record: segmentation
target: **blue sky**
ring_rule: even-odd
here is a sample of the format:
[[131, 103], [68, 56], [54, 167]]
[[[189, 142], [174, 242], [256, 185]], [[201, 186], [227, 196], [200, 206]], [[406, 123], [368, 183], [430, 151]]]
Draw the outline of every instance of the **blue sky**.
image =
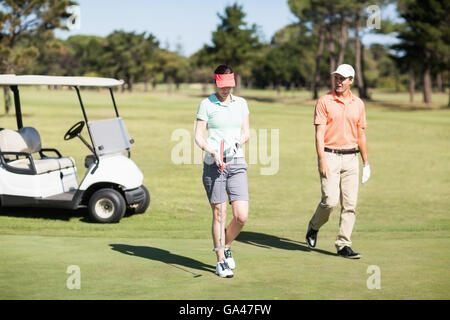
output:
[[[141, 32], [150, 32], [156, 36], [162, 46], [176, 51], [177, 45], [181, 45], [182, 53], [188, 57], [203, 46], [211, 41], [211, 34], [216, 28], [219, 23], [218, 13], [223, 14], [225, 7], [236, 2], [243, 6], [244, 11], [247, 15], [245, 19], [248, 25], [254, 24], [258, 25], [264, 41], [269, 41], [275, 32], [285, 26], [296, 21], [295, 16], [290, 11], [286, 0], [240, 0], [236, 1], [228, 0], [143, 0], [77, 0], [80, 6], [80, 29], [71, 31], [57, 31], [56, 36], [64, 39], [71, 35], [80, 34], [106, 36], [114, 30], [119, 30]], [[393, 41], [392, 37], [383, 37], [368, 35], [363, 38], [365, 43]], [[396, 12], [392, 8], [383, 12], [382, 17], [391, 16]]]

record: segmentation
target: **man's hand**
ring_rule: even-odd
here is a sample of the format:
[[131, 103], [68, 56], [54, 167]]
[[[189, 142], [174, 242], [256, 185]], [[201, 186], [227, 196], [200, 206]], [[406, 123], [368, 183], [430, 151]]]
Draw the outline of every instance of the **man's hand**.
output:
[[319, 160], [319, 163], [318, 168], [320, 176], [322, 176], [326, 178], [328, 178], [329, 174], [329, 169], [326, 162], [324, 158], [323, 158]]
[[370, 165], [368, 164], [363, 166], [362, 179], [362, 184], [365, 184], [369, 179], [371, 174]]

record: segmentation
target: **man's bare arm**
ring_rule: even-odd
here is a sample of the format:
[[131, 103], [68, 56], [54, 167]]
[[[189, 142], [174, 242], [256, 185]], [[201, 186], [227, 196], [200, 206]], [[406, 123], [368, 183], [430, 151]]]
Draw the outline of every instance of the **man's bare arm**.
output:
[[324, 137], [326, 125], [315, 125], [315, 135], [316, 149], [318, 160], [318, 166], [319, 174], [327, 179], [328, 177], [329, 170], [325, 160], [324, 145], [325, 147], [324, 141]]
[[365, 128], [358, 128], [358, 145], [361, 155], [363, 163], [363, 165], [369, 165], [367, 147], [367, 143], [365, 131]]

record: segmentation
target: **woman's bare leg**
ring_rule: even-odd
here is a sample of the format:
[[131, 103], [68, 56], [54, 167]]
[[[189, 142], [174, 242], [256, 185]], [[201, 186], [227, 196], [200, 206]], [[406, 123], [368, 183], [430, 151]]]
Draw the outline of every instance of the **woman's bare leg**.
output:
[[230, 247], [232, 241], [236, 238], [243, 228], [247, 220], [248, 216], [248, 207], [249, 209], [248, 201], [242, 201], [232, 201], [231, 204], [232, 208], [233, 218], [230, 222], [226, 230], [225, 246], [226, 248]]

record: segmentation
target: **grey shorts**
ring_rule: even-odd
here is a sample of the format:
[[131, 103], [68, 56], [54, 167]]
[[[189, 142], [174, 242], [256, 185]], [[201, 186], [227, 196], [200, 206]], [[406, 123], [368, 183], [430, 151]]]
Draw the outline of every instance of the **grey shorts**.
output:
[[249, 200], [248, 187], [247, 172], [248, 166], [244, 158], [233, 158], [224, 169], [222, 177], [220, 169], [215, 163], [211, 164], [204, 163], [203, 174], [203, 183], [209, 202], [213, 204], [221, 203], [226, 201], [226, 193], [228, 196], [229, 202], [240, 200], [247, 201]]

